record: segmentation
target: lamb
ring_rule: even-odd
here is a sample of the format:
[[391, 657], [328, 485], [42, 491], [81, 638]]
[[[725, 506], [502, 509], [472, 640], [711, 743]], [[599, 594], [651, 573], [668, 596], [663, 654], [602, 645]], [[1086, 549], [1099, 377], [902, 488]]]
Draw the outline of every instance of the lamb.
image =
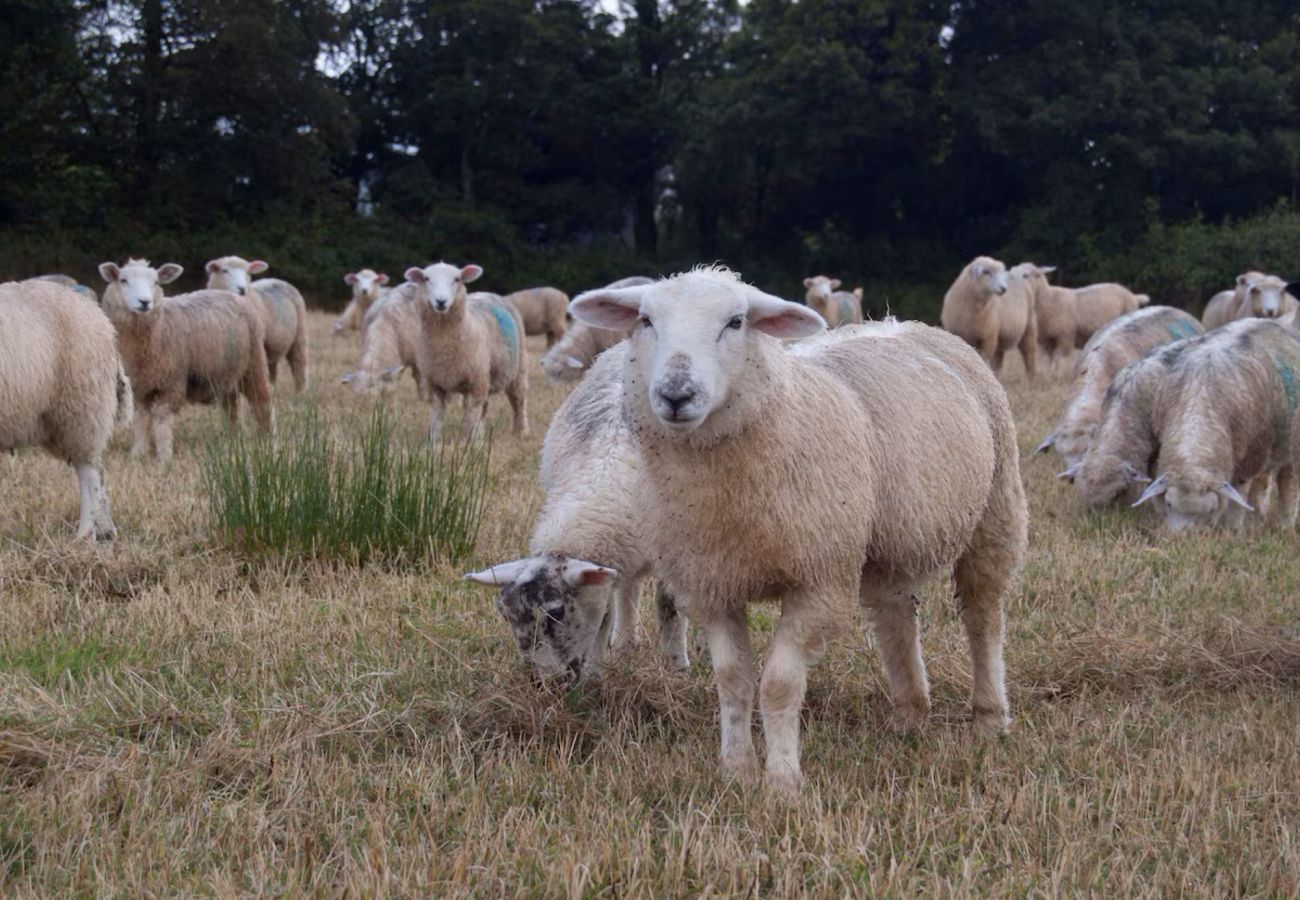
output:
[[394, 383], [404, 369], [409, 369], [414, 379], [419, 399], [426, 400], [425, 383], [420, 371], [417, 354], [421, 331], [420, 298], [409, 285], [404, 284], [386, 294], [367, 311], [362, 328], [362, 353], [357, 370], [341, 377], [341, 383], [351, 385], [356, 392], [365, 393], [384, 390]]
[[1245, 293], [1251, 283], [1265, 277], [1264, 273], [1252, 270], [1238, 275], [1233, 289], [1222, 291], [1214, 295], [1207, 304], [1202, 316], [1202, 322], [1206, 331], [1218, 328], [1227, 323], [1240, 318], [1239, 312], [1245, 299]]
[[523, 343], [523, 322], [517, 310], [495, 294], [467, 294], [465, 285], [481, 276], [483, 269], [476, 265], [456, 266], [442, 262], [423, 268], [413, 267], [404, 273], [420, 301], [421, 331], [416, 353], [417, 365], [432, 401], [428, 439], [438, 441], [449, 393], [459, 393], [466, 396], [464, 439], [472, 440], [486, 411], [489, 394], [505, 392], [514, 414], [513, 432], [520, 436], [528, 434], [527, 403], [527, 353]]
[[108, 261], [100, 265], [100, 273], [108, 285], [103, 294], [103, 308], [116, 329], [118, 345], [126, 371], [132, 381], [138, 405], [132, 454], [139, 457], [149, 451], [150, 429], [159, 461], [168, 462], [173, 454], [172, 418], [186, 402], [210, 403], [219, 400], [227, 411], [232, 427], [238, 427], [238, 394], [245, 396], [262, 431], [272, 430], [269, 380], [261, 319], [249, 305], [227, 291], [204, 290], [165, 299], [161, 285], [174, 281], [184, 270], [177, 264], [166, 264], [155, 269], [145, 260], [131, 259], [122, 267]]
[[982, 255], [971, 261], [962, 271], [944, 297], [941, 319], [943, 328], [961, 338], [974, 347], [996, 373], [1000, 373], [1005, 352], [1012, 347], [1019, 347], [1027, 375], [1032, 378], [1037, 368], [1037, 326], [1033, 308], [1033, 299], [1028, 288], [1020, 283], [1012, 284], [1004, 263]]
[[1122, 285], [1114, 283], [1100, 283], [1073, 289], [1076, 304], [1077, 328], [1074, 346], [1082, 348], [1092, 335], [1108, 322], [1148, 304], [1150, 300], [1148, 295], [1134, 293]]
[[567, 294], [553, 287], [536, 287], [507, 294], [504, 299], [514, 305], [521, 315], [526, 335], [546, 335], [548, 350], [564, 335], [566, 328], [566, 315], [569, 298]]
[[[597, 359], [588, 375], [560, 406], [547, 432], [541, 457], [541, 478], [548, 499], [535, 525], [527, 557], [465, 575], [468, 580], [501, 588], [496, 605], [511, 626], [523, 654], [539, 677], [567, 674], [590, 677], [598, 675], [607, 643], [617, 651], [638, 640], [637, 604], [643, 580], [650, 574], [651, 562], [640, 534], [639, 502], [643, 465], [622, 410], [623, 375], [627, 345], [623, 343]], [[656, 597], [660, 623], [660, 650], [670, 669], [688, 667], [684, 619], [678, 614], [672, 598], [660, 588]]]
[[[843, 631], [854, 596], [875, 612], [878, 639], [899, 724], [918, 725], [928, 716], [928, 686], [919, 650], [914, 592], [924, 577], [951, 567], [970, 643], [974, 675], [973, 713], [979, 728], [1001, 732], [1008, 724], [1001, 648], [1003, 632], [1001, 596], [1024, 556], [1028, 525], [1013, 424], [1005, 393], [985, 364], [957, 338], [918, 323], [884, 322], [840, 328], [818, 339], [784, 347], [778, 339], [815, 335], [825, 324], [814, 311], [749, 287], [725, 269], [700, 269], [648, 286], [586, 292], [569, 307], [576, 320], [607, 328], [634, 328], [625, 359], [623, 404], [646, 468], [640, 508], [644, 538], [656, 575], [707, 637], [722, 709], [722, 770], [744, 776], [758, 767], [750, 731], [755, 682], [745, 606], [758, 597], [780, 598], [783, 610], [761, 680], [760, 700], [767, 743], [766, 778], [770, 788], [790, 790], [801, 784], [798, 725], [808, 671], [833, 633]], [[817, 459], [836, 459], [834, 467], [811, 464]]]
[[360, 329], [367, 314], [374, 304], [387, 293], [388, 275], [367, 268], [354, 272], [348, 272], [343, 277], [344, 282], [352, 288], [352, 298], [332, 327], [332, 334], [339, 335], [346, 331]]
[[1273, 321], [1251, 318], [1230, 323], [1191, 343], [1171, 363], [1158, 396], [1155, 419], [1159, 450], [1155, 476], [1134, 506], [1160, 497], [1166, 528], [1175, 532], [1196, 524], [1241, 524], [1245, 514], [1256, 509], [1240, 491], [1244, 486], [1253, 497], [1266, 496], [1269, 482], [1275, 478], [1279, 496], [1273, 519], [1292, 528], [1296, 518], [1296, 473], [1300, 460], [1294, 456], [1290, 431], [1300, 397], [1300, 335]]
[[36, 445], [75, 468], [80, 488], [79, 539], [112, 540], [116, 535], [100, 460], [116, 423], [127, 424], [132, 416], [132, 390], [116, 348], [113, 327], [103, 312], [64, 287], [31, 281], [0, 285], [0, 451]]
[[857, 288], [854, 292], [838, 291], [842, 281], [822, 275], [803, 279], [806, 290], [806, 304], [820, 314], [831, 328], [846, 324], [861, 323], [863, 319], [862, 306], [862, 288]]
[[268, 264], [261, 260], [247, 261], [237, 256], [227, 256], [207, 262], [208, 289], [232, 291], [242, 297], [252, 297], [262, 322], [270, 382], [275, 383], [279, 361], [286, 358], [293, 373], [296, 392], [301, 393], [306, 387], [308, 376], [308, 334], [305, 302], [300, 292], [292, 285], [280, 279], [261, 279], [250, 283], [250, 276], [267, 270]]
[[[541, 366], [554, 384], [579, 380], [598, 355], [626, 338], [630, 332], [626, 329], [612, 330], [592, 327], [580, 322], [575, 322], [566, 333], [541, 359]], [[651, 284], [653, 280], [639, 275], [611, 282], [606, 288], [613, 289]]]
[[1163, 306], [1142, 308], [1111, 321], [1094, 334], [1082, 350], [1076, 363], [1064, 413], [1059, 425], [1034, 451], [1042, 454], [1054, 448], [1066, 462], [1068, 472], [1079, 464], [1092, 441], [1101, 417], [1101, 407], [1107, 391], [1121, 369], [1159, 346], [1201, 334], [1201, 325], [1195, 318], [1181, 310]]

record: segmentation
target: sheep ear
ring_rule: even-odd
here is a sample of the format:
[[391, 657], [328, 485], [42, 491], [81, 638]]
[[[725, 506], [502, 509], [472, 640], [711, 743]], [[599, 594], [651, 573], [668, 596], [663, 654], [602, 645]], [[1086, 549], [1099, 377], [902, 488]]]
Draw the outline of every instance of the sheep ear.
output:
[[567, 367], [579, 370], [585, 368], [585, 364], [579, 359], [574, 356], [570, 355], [565, 357], [564, 358], [564, 363]]
[[1042, 454], [1048, 452], [1054, 445], [1057, 437], [1055, 431], [1046, 437], [1034, 451], [1035, 454]]
[[251, 274], [259, 274], [268, 270], [269, 268], [269, 264], [263, 260], [252, 260], [248, 266], [248, 272]]
[[1057, 266], [1040, 266], [1036, 267], [1039, 274], [1047, 275], [1052, 273], [1057, 270]]
[[117, 281], [120, 276], [120, 270], [117, 264], [110, 262], [103, 262], [97, 269], [106, 283], [113, 283]]
[[1073, 483], [1076, 476], [1081, 468], [1082, 462], [1076, 462], [1063, 471], [1057, 474], [1057, 478]]
[[808, 336], [826, 330], [826, 322], [818, 313], [806, 306], [789, 302], [757, 290], [751, 290], [748, 297], [748, 309], [747, 318], [751, 326], [756, 330], [777, 338], [796, 338]]
[[379, 379], [381, 383], [391, 383], [397, 380], [406, 368], [405, 364], [392, 367], [385, 370], [380, 374]]
[[1165, 476], [1161, 475], [1149, 484], [1138, 499], [1131, 506], [1135, 508], [1158, 496], [1164, 494], [1166, 489], [1166, 483]]
[[404, 276], [408, 282], [422, 285], [427, 282], [427, 277], [424, 271], [418, 267], [411, 267], [404, 272]]
[[836, 290], [840, 287], [842, 283], [840, 279], [830, 279], [829, 285], [832, 290]]
[[597, 289], [580, 294], [570, 302], [568, 309], [575, 319], [594, 327], [615, 330], [630, 328], [639, 316], [645, 285], [615, 289]]
[[606, 567], [587, 561], [575, 558], [568, 560], [565, 566], [564, 577], [566, 582], [573, 587], [591, 587], [610, 583], [618, 576], [618, 572], [612, 568]]
[[1235, 503], [1247, 510], [1253, 512], [1255, 510], [1246, 499], [1230, 482], [1225, 480], [1216, 490], [1223, 497], [1231, 502]]
[[167, 284], [173, 282], [183, 273], [183, 267], [177, 264], [172, 263], [168, 263], [159, 267], [157, 271], [159, 284]]
[[1121, 469], [1126, 478], [1130, 483], [1139, 484], [1148, 484], [1153, 480], [1131, 462], [1126, 461], [1121, 464]]
[[483, 275], [483, 267], [473, 264], [462, 267], [461, 272], [461, 279], [463, 283], [471, 283]]
[[805, 288], [811, 288], [814, 282], [814, 279], [810, 277], [806, 277], [803, 281]]
[[1247, 276], [1243, 274], [1236, 277], [1236, 286], [1240, 287], [1247, 283]]
[[493, 587], [504, 587], [513, 584], [527, 569], [531, 568], [534, 562], [532, 558], [526, 557], [496, 565], [480, 571], [467, 573], [461, 577], [465, 580]]
[[971, 277], [978, 277], [985, 273], [985, 267], [981, 264], [971, 265], [970, 271]]
[[376, 280], [378, 284], [383, 285], [387, 285], [389, 282], [389, 276], [385, 273], [380, 273]]
[[351, 285], [355, 284], [357, 278], [356, 274], [352, 272], [348, 272], [343, 276], [343, 280], [346, 284]]
[[216, 274], [220, 268], [220, 263], [216, 260], [210, 260], [205, 265], [205, 270], [211, 274]]

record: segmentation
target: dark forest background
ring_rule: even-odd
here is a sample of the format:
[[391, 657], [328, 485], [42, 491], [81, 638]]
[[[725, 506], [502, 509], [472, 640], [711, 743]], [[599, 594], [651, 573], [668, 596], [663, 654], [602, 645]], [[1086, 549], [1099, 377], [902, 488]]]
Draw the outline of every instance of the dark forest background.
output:
[[366, 265], [394, 273], [442, 257], [486, 266], [485, 289], [505, 290], [545, 281], [573, 291], [629, 274], [667, 273], [700, 261], [722, 260], [769, 289], [799, 297], [803, 275], [824, 271], [865, 287], [875, 306], [931, 317], [957, 268], [978, 253], [1060, 266], [1062, 284], [1118, 279], [1163, 301], [1195, 306], [1247, 267], [1300, 278], [1300, 6], [1292, 0], [1184, 0], [1180, 2], [840, 0], [627, 0], [620, 4], [564, 0], [0, 0], [0, 277], [63, 270], [96, 285], [95, 263], [132, 254], [185, 264], [193, 287], [203, 260], [226, 253], [263, 257], [322, 306], [342, 302], [341, 272]]

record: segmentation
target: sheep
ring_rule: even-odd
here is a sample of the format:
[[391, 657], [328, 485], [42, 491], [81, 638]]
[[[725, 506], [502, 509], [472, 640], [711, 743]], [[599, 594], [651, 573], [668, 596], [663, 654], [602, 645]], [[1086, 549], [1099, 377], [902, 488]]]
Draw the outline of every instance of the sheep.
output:
[[354, 272], [348, 272], [343, 277], [344, 282], [352, 288], [352, 298], [332, 327], [331, 334], [340, 335], [346, 331], [360, 329], [365, 318], [371, 307], [387, 293], [388, 275], [367, 268]]
[[1233, 289], [1222, 291], [1214, 295], [1207, 304], [1202, 316], [1202, 322], [1206, 332], [1238, 319], [1248, 286], [1255, 281], [1265, 277], [1264, 273], [1251, 270], [1238, 275]]
[[821, 275], [803, 279], [806, 290], [806, 304], [820, 314], [831, 328], [846, 324], [859, 323], [863, 321], [862, 304], [862, 289], [858, 288], [851, 292], [837, 290], [841, 284], [840, 280]]
[[514, 305], [521, 315], [526, 335], [546, 335], [548, 350], [564, 335], [566, 328], [566, 315], [569, 298], [567, 294], [553, 287], [537, 287], [514, 292], [504, 296], [504, 299]]
[[[595, 328], [580, 322], [574, 322], [563, 337], [543, 355], [540, 362], [549, 379], [554, 383], [564, 383], [578, 380], [599, 354], [626, 338], [629, 333], [627, 329], [614, 330]], [[651, 284], [653, 279], [640, 276], [633, 276], [610, 283], [606, 288], [613, 289]]]
[[1072, 289], [1075, 299], [1077, 322], [1075, 341], [1076, 348], [1082, 348], [1096, 331], [1110, 321], [1148, 304], [1150, 300], [1148, 295], [1134, 293], [1122, 285], [1114, 283], [1099, 283]]
[[127, 374], [131, 378], [139, 407], [134, 422], [133, 456], [148, 454], [151, 428], [158, 459], [166, 464], [173, 454], [172, 418], [186, 402], [222, 402], [234, 428], [238, 423], [238, 395], [243, 393], [261, 430], [272, 430], [269, 378], [261, 319], [248, 304], [228, 291], [203, 290], [165, 299], [161, 285], [174, 281], [183, 271], [179, 265], [169, 263], [155, 269], [145, 260], [130, 259], [123, 267], [107, 261], [98, 268], [108, 286], [103, 293], [103, 308], [117, 331], [117, 340]]
[[1050, 375], [1068, 363], [1075, 348], [1075, 337], [1077, 329], [1076, 301], [1072, 290], [1048, 284], [1047, 275], [1057, 270], [1055, 266], [1038, 266], [1031, 262], [1023, 262], [1009, 269], [1010, 284], [1022, 283], [1032, 298], [1036, 331], [1038, 359], [1046, 363], [1040, 367]]
[[270, 383], [275, 384], [279, 360], [287, 358], [294, 378], [296, 392], [300, 393], [306, 388], [308, 377], [308, 334], [305, 302], [300, 292], [292, 285], [280, 279], [261, 279], [251, 283], [250, 276], [267, 270], [268, 264], [261, 260], [247, 261], [237, 256], [228, 256], [206, 262], [207, 289], [232, 291], [242, 297], [252, 297], [262, 321]]
[[523, 344], [523, 323], [518, 311], [496, 294], [467, 294], [465, 285], [481, 277], [482, 267], [473, 264], [461, 267], [441, 262], [423, 268], [413, 267], [404, 273], [420, 301], [421, 331], [416, 353], [417, 364], [432, 403], [428, 434], [431, 442], [439, 440], [448, 394], [465, 394], [467, 406], [464, 423], [464, 439], [472, 440], [486, 411], [489, 394], [505, 392], [514, 413], [513, 432], [521, 437], [528, 434], [527, 402], [527, 351]]
[[26, 279], [32, 282], [46, 282], [69, 288], [84, 298], [99, 304], [99, 295], [91, 288], [78, 282], [75, 278], [62, 274], [45, 274]]
[[[1027, 519], [1012, 418], [1005, 393], [984, 362], [958, 339], [928, 326], [891, 320], [845, 327], [786, 349], [777, 338], [797, 338], [822, 332], [825, 323], [812, 309], [760, 292], [726, 270], [704, 268], [643, 287], [587, 291], [569, 306], [576, 320], [607, 328], [634, 328], [625, 359], [623, 404], [646, 469], [639, 505], [645, 542], [657, 576], [707, 638], [721, 705], [721, 753], [723, 773], [746, 776], [757, 768], [750, 727], [755, 682], [746, 621], [746, 603], [762, 597], [780, 598], [783, 611], [761, 679], [760, 699], [767, 745], [766, 781], [778, 791], [800, 786], [799, 721], [808, 670], [833, 632], [842, 631], [854, 596], [873, 612], [898, 725], [917, 726], [928, 716], [928, 686], [919, 648], [913, 592], [928, 574], [952, 567], [972, 655], [974, 718], [979, 728], [999, 732], [1009, 725], [1003, 672], [1001, 596], [1024, 557]], [[811, 463], [834, 458], [833, 467]]]
[[366, 312], [362, 327], [362, 354], [356, 371], [343, 375], [339, 382], [352, 386], [355, 391], [362, 393], [383, 390], [396, 381], [405, 368], [411, 371], [420, 401], [428, 399], [417, 356], [421, 332], [420, 299], [411, 286], [405, 284], [387, 293]]
[[[643, 465], [622, 411], [622, 383], [627, 345], [623, 344], [602, 355], [556, 413], [544, 440], [540, 473], [548, 498], [533, 530], [528, 557], [465, 575], [468, 580], [501, 588], [496, 605], [513, 630], [523, 654], [539, 677], [570, 673], [588, 677], [598, 676], [606, 644], [618, 650], [638, 641], [637, 601], [651, 562], [640, 534], [639, 500]], [[660, 652], [671, 669], [688, 667], [684, 622], [670, 596], [660, 588], [656, 596], [660, 625]]]
[[1159, 346], [1201, 334], [1203, 329], [1196, 319], [1184, 311], [1164, 306], [1149, 306], [1112, 320], [1095, 333], [1079, 354], [1067, 398], [1065, 411], [1058, 426], [1034, 451], [1042, 454], [1054, 448], [1067, 464], [1067, 473], [1080, 462], [1092, 441], [1101, 417], [1101, 407], [1107, 391], [1119, 371], [1132, 362]]
[[982, 256], [970, 261], [944, 296], [941, 320], [943, 328], [961, 338], [974, 347], [996, 373], [1000, 373], [1005, 352], [1012, 347], [1019, 347], [1027, 375], [1033, 377], [1037, 368], [1037, 326], [1033, 308], [1033, 299], [1028, 287], [1018, 282], [1013, 285], [1004, 264], [997, 260]]
[[116, 423], [128, 424], [132, 416], [132, 390], [116, 348], [113, 327], [101, 309], [86, 303], [66, 287], [31, 281], [0, 285], [0, 451], [38, 445], [75, 468], [79, 484], [80, 508], [76, 537], [95, 541], [112, 540], [116, 535], [100, 460]]
[[1252, 317], [1278, 320], [1286, 324], [1291, 324], [1300, 305], [1289, 292], [1287, 283], [1279, 277], [1255, 272], [1239, 275], [1237, 288], [1231, 294], [1228, 302], [1212, 309], [1224, 292], [1212, 299], [1204, 315], [1205, 319], [1221, 322], [1219, 327], [1226, 322]]
[[1155, 476], [1134, 505], [1160, 498], [1165, 526], [1175, 532], [1197, 524], [1242, 524], [1245, 514], [1256, 509], [1240, 490], [1244, 486], [1253, 497], [1264, 497], [1270, 481], [1276, 479], [1279, 500], [1272, 516], [1276, 522], [1293, 528], [1296, 517], [1296, 473], [1300, 460], [1294, 456], [1290, 430], [1300, 399], [1300, 335], [1274, 321], [1250, 318], [1228, 324], [1192, 342], [1171, 362], [1157, 398], [1154, 420], [1159, 450]]

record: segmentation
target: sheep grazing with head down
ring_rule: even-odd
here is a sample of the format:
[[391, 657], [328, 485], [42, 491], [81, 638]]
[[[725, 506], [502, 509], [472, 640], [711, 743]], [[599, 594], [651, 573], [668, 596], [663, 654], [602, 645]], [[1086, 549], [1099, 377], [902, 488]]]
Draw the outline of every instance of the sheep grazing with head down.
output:
[[422, 321], [420, 311], [421, 299], [409, 283], [388, 292], [366, 312], [362, 327], [362, 353], [356, 370], [341, 377], [340, 381], [360, 393], [383, 391], [395, 384], [403, 370], [410, 370], [415, 382], [419, 399], [427, 400], [425, 380], [419, 367], [418, 352], [422, 331]]
[[942, 327], [972, 345], [996, 373], [1000, 373], [1005, 353], [1014, 346], [1020, 350], [1028, 377], [1033, 377], [1037, 367], [1037, 327], [1031, 291], [1021, 282], [1012, 282], [1004, 264], [996, 259], [981, 256], [973, 260], [963, 270], [945, 295], [941, 315]]
[[106, 284], [102, 306], [117, 331], [118, 346], [136, 396], [135, 436], [132, 453], [138, 456], [148, 452], [151, 429], [158, 458], [166, 463], [173, 451], [172, 418], [185, 403], [222, 401], [233, 427], [237, 426], [238, 396], [244, 394], [260, 427], [267, 432], [273, 427], [269, 383], [261, 319], [247, 303], [225, 290], [204, 290], [165, 299], [161, 285], [174, 281], [184, 270], [177, 264], [166, 264], [155, 269], [146, 261], [132, 259], [122, 266], [107, 261], [99, 267]]
[[[537, 675], [597, 676], [607, 644], [618, 650], [638, 640], [637, 603], [644, 579], [650, 574], [651, 560], [640, 529], [643, 464], [623, 413], [622, 394], [627, 344], [622, 344], [601, 356], [554, 416], [543, 445], [540, 474], [548, 497], [530, 539], [530, 556], [466, 575], [469, 580], [501, 588], [496, 605], [512, 628], [522, 652]], [[670, 596], [660, 588], [656, 596], [660, 625], [660, 652], [671, 669], [688, 666], [684, 622]]]
[[800, 784], [799, 721], [808, 672], [833, 634], [843, 631], [855, 599], [872, 609], [898, 723], [917, 726], [927, 718], [929, 697], [913, 598], [920, 581], [941, 570], [952, 569], [972, 652], [975, 722], [995, 732], [1009, 723], [1002, 660], [1002, 596], [1023, 556], [1026, 542], [1026, 507], [1019, 474], [1015, 431], [1005, 394], [985, 364], [957, 338], [917, 323], [853, 325], [787, 348], [778, 339], [806, 337], [824, 330], [824, 321], [810, 309], [761, 292], [723, 269], [699, 269], [648, 286], [587, 292], [570, 304], [575, 319], [604, 328], [635, 328], [626, 354], [622, 402], [646, 469], [639, 505], [646, 548], [658, 578], [706, 634], [721, 704], [722, 764], [725, 773], [749, 774], [757, 765], [750, 729], [755, 682], [745, 608], [755, 598], [778, 598], [783, 606], [760, 687], [769, 786], [790, 789]]
[[1101, 408], [1107, 391], [1120, 370], [1157, 347], [1201, 334], [1201, 325], [1195, 318], [1181, 310], [1163, 306], [1147, 307], [1113, 320], [1095, 333], [1079, 354], [1067, 398], [1065, 411], [1058, 426], [1037, 448], [1038, 454], [1053, 449], [1065, 460], [1067, 477], [1081, 461], [1092, 441], [1101, 418]]
[[1175, 532], [1196, 524], [1240, 524], [1266, 494], [1271, 481], [1277, 481], [1278, 499], [1274, 519], [1292, 527], [1296, 517], [1296, 468], [1300, 461], [1294, 457], [1290, 430], [1300, 399], [1300, 335], [1274, 321], [1252, 318], [1233, 322], [1191, 342], [1172, 360], [1158, 394], [1154, 421], [1159, 452], [1155, 476], [1135, 505], [1158, 499], [1167, 528]]
[[251, 301], [262, 322], [270, 382], [275, 384], [279, 360], [287, 359], [295, 380], [295, 390], [300, 393], [305, 389], [308, 377], [308, 341], [306, 307], [301, 293], [291, 284], [280, 279], [266, 278], [251, 282], [251, 276], [266, 271], [269, 265], [261, 260], [248, 261], [236, 255], [208, 261], [205, 268], [208, 273], [207, 287], [211, 290], [228, 290]]
[[[627, 328], [613, 330], [593, 327], [581, 322], [575, 322], [568, 329], [563, 337], [543, 355], [540, 362], [549, 379], [555, 383], [578, 381], [601, 353], [625, 339], [630, 332]], [[634, 276], [615, 281], [605, 286], [608, 290], [650, 284], [652, 279], [641, 276]]]
[[77, 537], [106, 541], [116, 536], [100, 460], [116, 422], [129, 423], [132, 415], [132, 391], [116, 348], [113, 327], [101, 310], [65, 287], [31, 281], [0, 285], [0, 451], [38, 445], [75, 468], [80, 488], [80, 510]]
[[1238, 275], [1233, 289], [1222, 291], [1214, 295], [1207, 304], [1202, 316], [1202, 323], [1207, 332], [1242, 317], [1240, 313], [1246, 299], [1246, 294], [1251, 284], [1266, 277], [1264, 273], [1251, 270]]
[[476, 265], [457, 266], [441, 262], [423, 268], [412, 267], [404, 274], [418, 300], [422, 326], [416, 354], [418, 367], [431, 400], [430, 441], [439, 439], [448, 396], [457, 393], [464, 395], [467, 403], [463, 432], [466, 441], [473, 438], [486, 412], [489, 394], [506, 393], [514, 415], [513, 431], [517, 435], [528, 434], [527, 403], [527, 363], [522, 320], [518, 311], [496, 294], [468, 294], [465, 285], [481, 276], [483, 269]]
[[352, 272], [348, 272], [343, 277], [344, 282], [350, 286], [352, 291], [351, 299], [332, 327], [332, 334], [339, 335], [346, 331], [361, 329], [365, 318], [371, 308], [387, 293], [388, 275], [367, 268]]
[[526, 335], [545, 335], [548, 349], [554, 346], [565, 334], [567, 323], [566, 317], [569, 296], [555, 287], [536, 287], [518, 291], [505, 295], [504, 299], [513, 305], [520, 312]]
[[821, 275], [804, 279], [806, 305], [818, 312], [831, 328], [846, 324], [862, 323], [863, 319], [861, 287], [852, 292], [838, 290], [841, 284], [841, 280]]

